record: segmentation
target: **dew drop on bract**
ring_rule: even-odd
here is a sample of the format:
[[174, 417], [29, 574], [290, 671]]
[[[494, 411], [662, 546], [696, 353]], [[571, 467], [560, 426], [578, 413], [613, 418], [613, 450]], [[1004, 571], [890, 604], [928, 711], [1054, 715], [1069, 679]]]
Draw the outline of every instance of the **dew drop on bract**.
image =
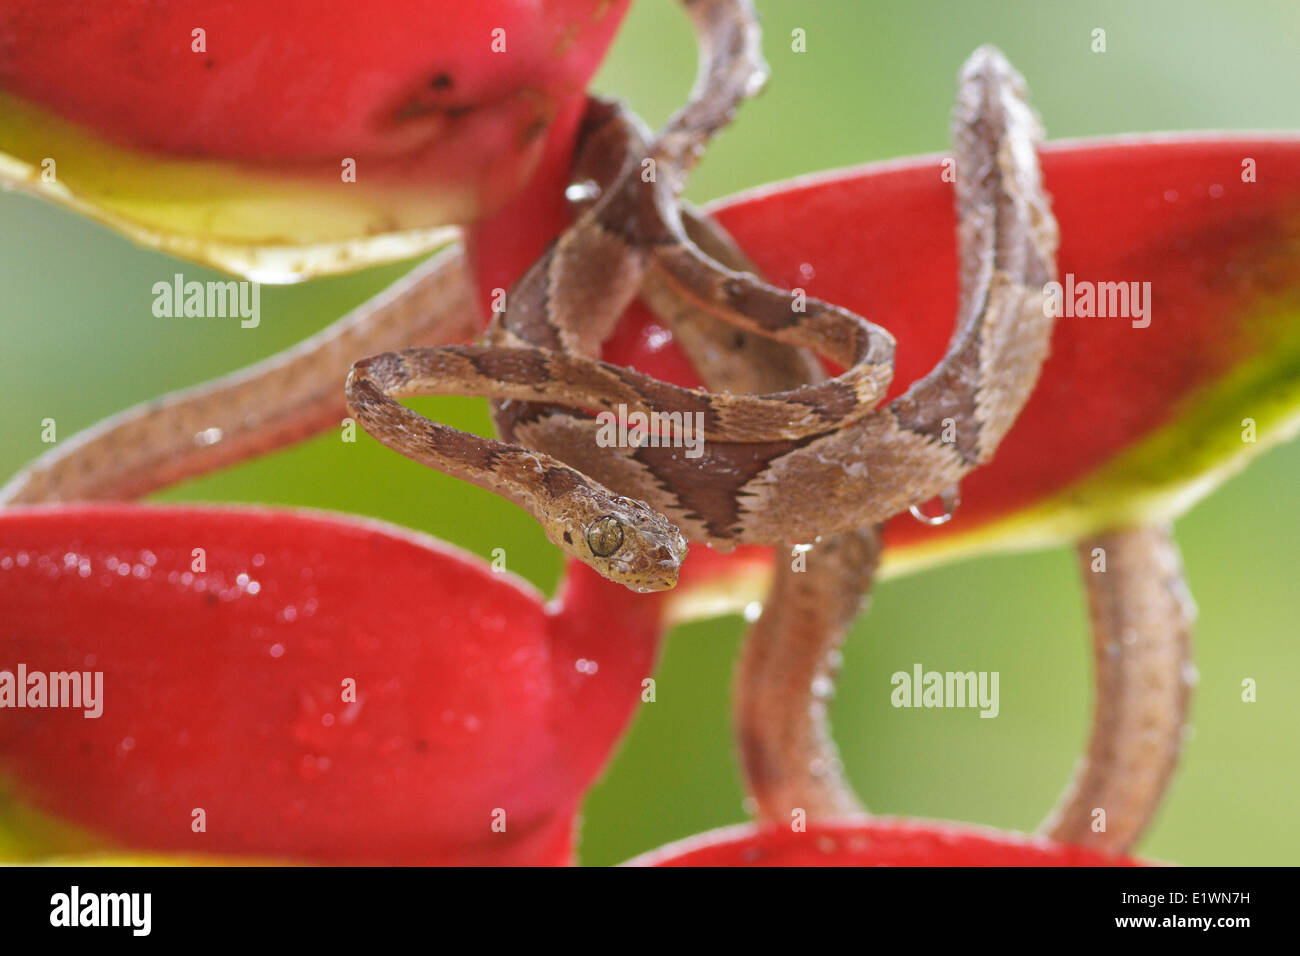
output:
[[565, 196], [568, 201], [578, 203], [593, 200], [599, 197], [601, 190], [599, 184], [593, 180], [587, 180], [569, 184], [565, 190]]
[[768, 80], [768, 71], [764, 69], [756, 69], [747, 77], [744, 90], [745, 95], [751, 97], [756, 95], [762, 91]]
[[942, 491], [939, 496], [943, 509], [943, 513], [934, 516], [927, 514], [916, 504], [910, 506], [909, 511], [916, 520], [928, 526], [938, 526], [948, 523], [953, 517], [961, 502], [960, 495], [960, 486], [952, 485]]

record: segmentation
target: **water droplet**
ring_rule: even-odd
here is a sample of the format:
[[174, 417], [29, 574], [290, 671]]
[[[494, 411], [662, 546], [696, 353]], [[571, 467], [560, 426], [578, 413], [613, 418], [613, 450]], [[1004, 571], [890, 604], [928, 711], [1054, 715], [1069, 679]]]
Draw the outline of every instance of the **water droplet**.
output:
[[279, 643], [277, 643], [270, 646], [269, 653], [272, 658], [279, 659], [284, 655], [285, 649], [283, 645]]
[[590, 179], [569, 184], [565, 190], [565, 196], [568, 201], [578, 203], [593, 200], [599, 197], [601, 193], [600, 185], [595, 181]]
[[756, 69], [747, 78], [745, 83], [744, 92], [745, 96], [750, 97], [754, 96], [761, 92], [768, 80], [768, 72], [764, 69]]
[[743, 614], [744, 620], [750, 623], [754, 623], [761, 617], [763, 608], [761, 602], [754, 601], [746, 604], [743, 610]]
[[1177, 190], [1170, 189], [1164, 192], [1164, 198], [1166, 202], [1173, 203], [1177, 201], [1179, 195]]
[[199, 432], [195, 434], [194, 439], [195, 444], [201, 446], [210, 446], [222, 440], [224, 434], [221, 428], [212, 427]]
[[953, 517], [960, 504], [960, 489], [957, 484], [946, 488], [938, 495], [944, 509], [942, 514], [935, 516], [926, 515], [917, 504], [911, 505], [909, 510], [913, 517], [920, 522], [929, 526], [938, 526], [948, 523]]
[[1222, 197], [1224, 193], [1224, 187], [1220, 184], [1213, 184], [1209, 186], [1208, 191], [1209, 196], [1216, 199]]
[[809, 281], [815, 278], [816, 273], [814, 268], [810, 263], [804, 262], [799, 265], [799, 271], [800, 275], [804, 281]]
[[669, 345], [673, 339], [671, 330], [653, 323], [645, 329], [644, 334], [645, 343], [648, 348], [656, 351]]

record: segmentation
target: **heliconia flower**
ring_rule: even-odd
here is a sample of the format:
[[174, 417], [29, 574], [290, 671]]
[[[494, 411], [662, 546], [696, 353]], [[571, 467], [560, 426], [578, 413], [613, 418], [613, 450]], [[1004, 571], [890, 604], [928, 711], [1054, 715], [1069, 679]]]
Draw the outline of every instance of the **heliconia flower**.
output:
[[[6, 607], [0, 666], [105, 671], [105, 716], [43, 710], [0, 711], [0, 760], [9, 797], [3, 832], [9, 858], [106, 851], [340, 861], [558, 863], [571, 859], [572, 816], [639, 699], [662, 625], [752, 600], [743, 583], [762, 581], [763, 548], [741, 548], [741, 561], [695, 547], [677, 590], [664, 596], [631, 595], [574, 564], [552, 612], [520, 584], [409, 535], [338, 519], [278, 513], [118, 506], [20, 510], [0, 516], [0, 606]], [[1063, 235], [1059, 269], [1066, 282], [1150, 282], [1143, 316], [1062, 317], [1039, 388], [993, 462], [967, 480], [958, 517], [942, 529], [923, 529], [905, 517], [888, 530], [896, 571], [982, 548], [1047, 543], [1121, 521], [1170, 517], [1295, 427], [1300, 212], [1300, 138], [1228, 139], [1187, 136], [1048, 146], [1043, 163]], [[938, 157], [880, 165], [769, 187], [719, 205], [715, 213], [771, 279], [846, 305], [891, 329], [899, 341], [897, 390], [928, 370], [947, 343], [956, 296], [954, 222]], [[846, 842], [796, 843], [782, 834], [731, 830], [667, 854], [690, 862], [973, 860], [1087, 862], [1076, 851], [902, 823], [871, 823]], [[480, 283], [497, 282], [545, 240], [556, 206], [534, 215], [526, 192], [499, 215], [524, 225], [509, 244], [488, 241], [501, 222], [491, 217], [470, 234]], [[684, 382], [690, 372], [647, 314], [636, 309], [606, 348], [606, 357]], [[196, 547], [207, 548], [204, 583], [187, 565]], [[358, 679], [356, 706], [338, 696], [347, 677]], [[191, 831], [195, 810], [204, 810], [206, 833]], [[490, 829], [497, 809], [504, 811], [505, 833]]]
[[69, 206], [163, 251], [266, 281], [283, 281], [411, 256], [434, 248], [453, 235], [446, 227], [471, 222], [498, 208], [546, 162], [565, 166], [585, 99], [584, 91], [628, 5], [628, 0], [479, 0], [394, 0], [377, 5], [325, 0], [288, 0], [271, 5], [127, 0], [96, 6], [62, 0], [13, 0], [0, 9], [0, 184], [15, 185]]
[[[82, 708], [0, 707], [0, 857], [25, 860], [55, 856], [337, 862], [556, 864], [571, 861], [576, 810], [641, 698], [663, 627], [759, 597], [766, 552], [749, 547], [728, 558], [696, 547], [673, 594], [633, 596], [575, 563], [551, 607], [521, 582], [416, 534], [343, 517], [277, 511], [121, 506], [19, 509], [0, 516], [0, 671], [103, 673], [102, 695]], [[626, 0], [399, 1], [374, 8], [297, 0], [266, 10], [203, 2], [165, 6], [127, 0], [90, 14], [80, 4], [14, 1], [0, 12], [0, 180], [66, 204], [158, 249], [264, 280], [291, 280], [417, 254], [445, 241], [447, 224], [466, 225], [479, 294], [510, 284], [566, 222], [563, 185], [585, 87], [627, 6]], [[1258, 453], [1299, 428], [1300, 138], [1222, 134], [1049, 144], [1042, 163], [1061, 229], [1062, 316], [1039, 387], [994, 462], [965, 481], [957, 518], [938, 530], [902, 517], [889, 526], [886, 570], [903, 571], [976, 550], [1049, 544], [1112, 525], [1173, 518]], [[952, 330], [957, 278], [951, 186], [934, 156], [866, 167], [767, 187], [719, 204], [713, 211], [772, 281], [855, 309], [891, 331], [899, 343], [894, 395], [934, 366]], [[880, 820], [813, 826], [807, 834], [747, 827], [700, 835], [634, 863], [1095, 863], [1123, 861], [970, 828]], [[697, 384], [689, 365], [647, 311], [636, 306], [607, 345], [605, 357], [683, 384]], [[1123, 283], [1125, 314], [1095, 317], [1097, 290], [1117, 301]]]
[[[549, 608], [520, 580], [413, 532], [341, 516], [265, 509], [88, 505], [0, 512], [0, 787], [0, 859], [154, 863], [225, 862], [554, 865], [571, 862], [576, 809], [650, 682], [661, 626], [662, 596], [634, 595], [578, 564]], [[636, 862], [711, 865], [1107, 865], [1119, 858], [975, 828], [870, 819], [794, 832], [740, 827], [692, 838]], [[697, 577], [722, 565], [705, 559], [690, 573]]]
[[[526, 583], [421, 535], [345, 516], [257, 509], [87, 505], [0, 511], [0, 819], [0, 859], [119, 854], [353, 863], [561, 864], [569, 861], [578, 802], [606, 760], [651, 677], [661, 625], [659, 600], [635, 595], [585, 569], [573, 571], [549, 608]], [[80, 696], [55, 699], [32, 688], [53, 673], [80, 673]]]
[[[572, 820], [585, 789], [608, 757], [650, 674], [660, 626], [749, 599], [736, 581], [718, 582], [733, 560], [695, 548], [678, 589], [664, 598], [633, 596], [575, 564], [551, 614], [521, 585], [409, 535], [322, 516], [121, 506], [17, 511], [0, 516], [0, 592], [5, 608], [3, 662], [32, 670], [104, 670], [106, 711], [99, 719], [64, 710], [0, 711], [0, 763], [10, 795], [4, 831], [10, 857], [110, 851], [341, 861], [565, 862], [572, 856]], [[1061, 540], [1114, 522], [1171, 517], [1256, 453], [1295, 432], [1300, 139], [1188, 137], [1049, 146], [1043, 161], [1062, 231], [1060, 273], [1081, 282], [1150, 282], [1142, 316], [1061, 317], [1043, 380], [994, 462], [967, 480], [958, 517], [943, 529], [923, 529], [906, 518], [889, 529], [895, 567], [914, 567], [960, 551]], [[767, 188], [720, 205], [715, 213], [771, 279], [850, 306], [891, 329], [898, 339], [897, 390], [931, 368], [950, 334], [956, 290], [952, 208], [938, 159], [873, 166]], [[886, 846], [879, 823], [867, 823], [873, 842], [792, 843], [787, 836], [748, 830], [710, 837], [671, 855], [692, 862], [726, 861], [900, 860], [995, 860], [1084, 861], [1031, 843], [901, 829]], [[607, 346], [607, 358], [687, 382], [690, 374], [644, 312], [636, 312]], [[481, 279], [531, 254], [516, 236], [496, 261], [489, 219], [471, 237]], [[762, 549], [741, 549], [747, 581], [761, 580]], [[207, 548], [205, 572], [189, 570], [194, 548]], [[356, 702], [339, 697], [348, 677], [357, 680]], [[195, 810], [203, 810], [206, 832], [191, 831]], [[506, 832], [490, 829], [502, 809]]]

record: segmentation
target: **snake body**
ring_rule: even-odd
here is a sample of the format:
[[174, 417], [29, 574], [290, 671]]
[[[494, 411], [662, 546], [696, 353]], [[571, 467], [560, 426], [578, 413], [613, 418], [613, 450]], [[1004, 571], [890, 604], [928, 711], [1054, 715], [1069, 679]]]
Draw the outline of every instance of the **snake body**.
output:
[[[686, 538], [720, 545], [789, 542], [872, 525], [945, 490], [991, 456], [1033, 388], [1053, 327], [1042, 306], [1042, 286], [1054, 275], [1055, 225], [1041, 187], [1034, 146], [1040, 125], [1023, 97], [1023, 82], [997, 51], [983, 47], [965, 67], [955, 120], [962, 283], [957, 330], [950, 348], [935, 370], [885, 407], [874, 407], [888, 383], [894, 343], [887, 333], [843, 309], [809, 298], [805, 312], [791, 307], [795, 295], [724, 267], [694, 244], [671, 209], [680, 177], [648, 183], [632, 173], [642, 164], [599, 155], [613, 138], [634, 139], [631, 123], [602, 103], [589, 125], [589, 166], [620, 169], [595, 205], [515, 284], [480, 350], [409, 349], [357, 362], [348, 383], [349, 407], [368, 432], [400, 452], [504, 495], [534, 513], [554, 544], [608, 576], [641, 591], [673, 586]], [[838, 379], [762, 396], [718, 394], [669, 386], [577, 354], [598, 347], [587, 325], [606, 328], [642, 286], [652, 260], [660, 296], [673, 296], [744, 331], [815, 351], [850, 367]], [[606, 448], [597, 441], [598, 422], [582, 410], [620, 405], [636, 410], [702, 413], [706, 437], [701, 457], [691, 460], [672, 447]], [[515, 443], [476, 438], [428, 421], [395, 401], [396, 397], [452, 391], [527, 402], [506, 417], [504, 431]], [[591, 549], [590, 532], [596, 521], [618, 523], [622, 542], [614, 557]], [[582, 289], [572, 295], [556, 278], [580, 255], [586, 270]], [[944, 417], [956, 421], [956, 442], [942, 441]]]

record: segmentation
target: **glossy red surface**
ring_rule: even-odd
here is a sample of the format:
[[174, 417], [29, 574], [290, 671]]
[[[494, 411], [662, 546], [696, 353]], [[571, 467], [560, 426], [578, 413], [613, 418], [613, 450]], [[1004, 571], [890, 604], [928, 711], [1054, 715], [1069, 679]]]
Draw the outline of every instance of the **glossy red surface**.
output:
[[[659, 629], [657, 598], [634, 595], [584, 569], [571, 571], [558, 601], [548, 611], [528, 586], [426, 538], [338, 516], [242, 509], [121, 506], [16, 510], [0, 515], [0, 670], [103, 672], [102, 716], [86, 719], [82, 709], [0, 708], [0, 772], [18, 801], [135, 850], [231, 854], [331, 862], [561, 863], [568, 860], [575, 809], [640, 700], [641, 681], [652, 673]], [[195, 808], [206, 813], [206, 833], [190, 830]], [[491, 829], [496, 810], [505, 811], [506, 832]], [[194, 571], [194, 548], [204, 548], [205, 571]], [[355, 701], [345, 700], [345, 681], [355, 681]]]

